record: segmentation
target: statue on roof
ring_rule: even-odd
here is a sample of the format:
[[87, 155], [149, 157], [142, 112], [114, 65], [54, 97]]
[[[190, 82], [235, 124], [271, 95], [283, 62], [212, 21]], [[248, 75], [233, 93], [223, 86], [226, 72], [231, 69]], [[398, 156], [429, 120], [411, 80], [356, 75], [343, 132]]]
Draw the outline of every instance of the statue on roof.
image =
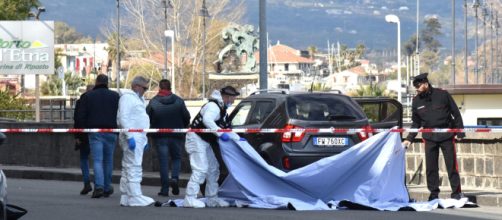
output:
[[259, 41], [252, 25], [246, 25], [242, 26], [234, 24], [222, 30], [222, 38], [226, 46], [218, 52], [218, 59], [214, 62], [215, 70], [218, 73], [226, 74], [231, 73], [253, 73], [257, 72], [256, 59], [254, 55], [258, 49]]

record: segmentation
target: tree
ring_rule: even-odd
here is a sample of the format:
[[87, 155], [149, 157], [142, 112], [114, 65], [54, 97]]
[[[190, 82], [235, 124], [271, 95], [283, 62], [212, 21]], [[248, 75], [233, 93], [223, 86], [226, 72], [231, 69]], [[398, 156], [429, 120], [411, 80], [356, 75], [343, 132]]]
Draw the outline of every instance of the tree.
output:
[[[404, 45], [402, 49], [404, 50], [404, 54], [407, 56], [411, 56], [416, 52], [417, 44], [417, 33], [410, 37], [410, 38]], [[418, 42], [418, 47], [420, 47], [420, 42]]]
[[21, 94], [14, 94], [10, 93], [7, 89], [3, 91], [0, 91], [0, 110], [21, 110], [17, 112], [0, 112], [0, 117], [3, 118], [11, 118], [19, 120], [32, 119], [34, 118], [34, 112], [30, 112], [26, 110], [32, 110], [32, 108], [30, 104], [28, 104], [28, 101], [23, 98], [19, 96]]
[[[201, 7], [201, 0], [171, 0], [173, 8], [168, 10], [168, 17], [166, 21], [161, 1], [157, 0], [122, 0], [120, 3], [126, 15], [122, 17], [121, 24], [121, 37], [128, 39], [138, 39], [145, 54], [145, 59], [149, 59], [153, 54], [165, 52], [165, 41], [164, 32], [166, 28], [175, 31], [175, 64], [176, 82], [177, 93], [188, 98], [199, 96], [200, 92], [201, 77], [202, 41], [203, 28], [202, 17], [198, 14]], [[220, 49], [216, 45], [220, 45], [221, 37], [221, 30], [227, 26], [230, 22], [237, 21], [243, 16], [245, 8], [242, 0], [237, 1], [229, 0], [221, 0], [219, 1], [208, 1], [206, 5], [211, 16], [212, 17], [206, 18], [206, 29], [207, 31], [205, 57], [206, 64], [212, 64], [216, 59], [215, 53]], [[116, 34], [116, 24], [112, 21], [111, 26], [104, 30], [104, 35], [110, 39], [114, 32]], [[133, 48], [128, 44], [123, 48], [126, 54]], [[164, 65], [158, 65], [159, 70]], [[212, 65], [205, 65], [208, 68]], [[215, 82], [210, 85], [214, 86]]]
[[441, 25], [438, 20], [437, 17], [430, 17], [430, 18], [424, 20], [425, 26], [426, 27], [422, 30], [421, 35], [421, 39], [424, 44], [425, 49], [435, 52], [438, 52], [439, 48], [440, 46], [441, 48], [441, 44], [436, 38], [441, 35], [442, 35], [441, 29]]
[[86, 43], [90, 43], [93, 41], [89, 36], [85, 36], [81, 33], [77, 32], [75, 28], [70, 26], [64, 22], [60, 22], [59, 21], [55, 22], [55, 43], [58, 44], [65, 44]]
[[[56, 96], [62, 95], [62, 80], [55, 74], [51, 74], [53, 75], [49, 75], [47, 81], [43, 82], [41, 86], [41, 92], [43, 95]], [[70, 72], [66, 72], [64, 76], [66, 85], [66, 88], [68, 92], [68, 95], [78, 95], [78, 89], [79, 87], [84, 85], [84, 83], [80, 77], [76, 74], [74, 74]]]
[[[125, 48], [123, 43], [123, 39], [121, 39], [120, 47], [117, 51], [117, 41], [118, 37], [116, 32], [110, 35], [109, 35], [107, 40], [108, 46], [106, 49], [108, 53], [108, 58], [112, 63], [112, 74], [116, 74], [118, 65], [117, 62], [117, 57], [119, 54], [121, 58], [123, 58], [125, 54]], [[112, 77], [112, 79], [117, 76]]]
[[312, 45], [308, 47], [307, 50], [311, 59], [314, 59], [315, 57], [315, 55], [318, 51], [317, 47], [316, 47], [313, 45]]
[[40, 2], [37, 0], [4, 0], [0, 1], [0, 20], [25, 20], [30, 17], [30, 13], [31, 9], [40, 6]]
[[355, 53], [355, 57], [358, 59], [362, 58], [364, 56], [366, 48], [364, 44], [358, 44], [356, 47]]

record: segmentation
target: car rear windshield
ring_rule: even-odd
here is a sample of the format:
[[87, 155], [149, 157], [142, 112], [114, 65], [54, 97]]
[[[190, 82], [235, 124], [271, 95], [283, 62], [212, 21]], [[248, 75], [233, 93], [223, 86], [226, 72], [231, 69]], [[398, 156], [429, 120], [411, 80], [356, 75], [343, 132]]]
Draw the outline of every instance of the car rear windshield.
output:
[[355, 105], [349, 97], [332, 94], [304, 94], [300, 95], [289, 96], [286, 101], [290, 118], [294, 119], [314, 121], [324, 121], [355, 120], [364, 119], [364, 114]]

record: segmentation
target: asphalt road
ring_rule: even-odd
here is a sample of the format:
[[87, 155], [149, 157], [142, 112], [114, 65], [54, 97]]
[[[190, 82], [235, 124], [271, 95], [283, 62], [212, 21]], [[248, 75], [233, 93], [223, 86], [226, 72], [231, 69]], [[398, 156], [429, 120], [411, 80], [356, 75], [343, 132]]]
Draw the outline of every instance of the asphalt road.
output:
[[[79, 195], [82, 184], [78, 182], [17, 179], [8, 179], [8, 195], [9, 203], [20, 206], [28, 210], [28, 214], [24, 216], [22, 220], [35, 219], [47, 219], [56, 220], [60, 219], [81, 220], [119, 219], [123, 220], [156, 219], [179, 219], [183, 220], [200, 219], [208, 220], [215, 219], [263, 220], [268, 219], [280, 220], [309, 219], [369, 219], [374, 220], [407, 219], [425, 219], [429, 220], [438, 219], [444, 220], [481, 219], [502, 219], [502, 211], [497, 208], [488, 207], [461, 209], [435, 210], [431, 212], [394, 212], [349, 210], [351, 211], [305, 211], [271, 210], [244, 208], [216, 208], [196, 209], [165, 207], [121, 207], [119, 203], [118, 186], [114, 185], [116, 193], [109, 198], [91, 199], [90, 194], [86, 196]], [[166, 197], [157, 197], [158, 187], [144, 186], [143, 190], [145, 195], [153, 196], [155, 200], [165, 201]], [[182, 198], [182, 195], [173, 198]]]

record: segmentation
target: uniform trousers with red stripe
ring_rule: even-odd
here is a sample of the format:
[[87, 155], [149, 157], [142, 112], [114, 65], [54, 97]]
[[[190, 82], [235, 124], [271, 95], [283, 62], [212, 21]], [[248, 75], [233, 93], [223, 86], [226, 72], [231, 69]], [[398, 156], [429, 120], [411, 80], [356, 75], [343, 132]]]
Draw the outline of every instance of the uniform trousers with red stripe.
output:
[[431, 195], [438, 196], [440, 191], [439, 186], [439, 161], [438, 163], [439, 155], [439, 149], [441, 149], [444, 159], [449, 179], [450, 184], [452, 191], [452, 197], [457, 194], [461, 193], [461, 186], [456, 154], [456, 150], [454, 140], [453, 138], [442, 141], [436, 141], [424, 140], [425, 144], [426, 169], [427, 181], [427, 185]]

